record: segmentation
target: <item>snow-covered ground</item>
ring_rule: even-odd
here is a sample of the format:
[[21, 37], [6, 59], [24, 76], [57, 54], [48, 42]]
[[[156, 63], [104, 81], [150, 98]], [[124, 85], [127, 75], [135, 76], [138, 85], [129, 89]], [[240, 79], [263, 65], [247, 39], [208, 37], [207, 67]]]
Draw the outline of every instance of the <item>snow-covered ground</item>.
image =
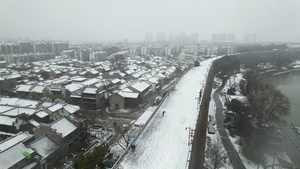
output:
[[[196, 67], [188, 72], [183, 77], [178, 83], [175, 90], [173, 90], [147, 125], [139, 137], [136, 142], [136, 148], [134, 152], [130, 152], [126, 155], [121, 163], [122, 168], [126, 169], [139, 168], [147, 169], [182, 168], [187, 168], [187, 160], [189, 157], [189, 152], [191, 148], [188, 144], [189, 140], [189, 131], [185, 129], [189, 127], [193, 129], [195, 128], [196, 121], [198, 117], [198, 100], [199, 92], [205, 85], [207, 73], [212, 63], [213, 59], [202, 61], [200, 67]], [[257, 166], [245, 158], [241, 152], [241, 148], [238, 144], [239, 137], [230, 137], [230, 138], [242, 161], [247, 169], [257, 168]], [[231, 86], [237, 88], [236, 95], [240, 96], [238, 85], [242, 77], [242, 73], [238, 73], [238, 74], [231, 76], [224, 87], [223, 92], [226, 92]], [[215, 104], [212, 98], [210, 103], [209, 114], [215, 116]], [[229, 158], [223, 162], [223, 168], [232, 168], [229, 162]], [[216, 134], [207, 134], [213, 141], [217, 139], [218, 135], [218, 131]], [[222, 85], [220, 79], [214, 78], [218, 85]], [[220, 96], [224, 106], [225, 99], [224, 96]], [[150, 108], [146, 111], [154, 112], [154, 108]], [[162, 116], [162, 111], [166, 111], [166, 115]], [[217, 89], [213, 89], [212, 93]], [[206, 159], [207, 163], [210, 159]]]
[[[212, 63], [213, 59], [202, 61], [200, 67], [196, 67], [185, 74], [176, 86], [176, 89], [172, 91], [158, 110], [146, 127], [136, 142], [136, 150], [127, 154], [121, 164], [124, 169], [140, 168], [147, 169], [181, 168], [180, 169], [186, 168], [190, 147], [188, 144], [189, 138], [189, 131], [185, 129], [188, 127], [195, 128], [196, 121], [198, 117], [198, 98], [200, 90], [203, 86], [202, 84], [206, 82], [207, 73]], [[167, 111], [163, 117], [162, 115], [162, 111]]]
[[[242, 78], [244, 70], [242, 73], [238, 73], [230, 77], [229, 78], [226, 83], [222, 91], [224, 92], [222, 93], [226, 93], [229, 88], [232, 87], [236, 88], [236, 95], [234, 96], [242, 96], [240, 92], [239, 85], [240, 82]], [[238, 144], [239, 140], [239, 138], [238, 136], [232, 137], [230, 134], [229, 137], [239, 155], [243, 163], [247, 169], [257, 168], [257, 165], [256, 165], [243, 156], [240, 145]], [[225, 95], [221, 96], [220, 97], [220, 101], [221, 99], [223, 106], [225, 103]]]

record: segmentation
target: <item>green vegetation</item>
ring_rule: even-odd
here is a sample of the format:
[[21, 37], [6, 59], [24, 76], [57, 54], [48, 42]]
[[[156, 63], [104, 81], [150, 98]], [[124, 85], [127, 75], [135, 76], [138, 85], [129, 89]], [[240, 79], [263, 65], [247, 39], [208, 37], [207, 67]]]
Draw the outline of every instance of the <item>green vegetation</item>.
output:
[[2, 80], [4, 81], [0, 81], [0, 87], [1, 85], [0, 91], [0, 93], [1, 95], [12, 96], [10, 97], [14, 96], [13, 89], [15, 87], [15, 83], [11, 80]]
[[82, 153], [76, 158], [74, 159], [73, 163], [74, 169], [102, 169], [111, 168], [115, 162], [115, 161], [113, 158], [113, 156], [108, 147], [109, 146], [102, 145], [97, 147], [93, 150], [93, 151], [85, 155]]
[[27, 97], [29, 99], [40, 100], [43, 96], [44, 95], [36, 92], [30, 92]]
[[41, 75], [45, 81], [46, 80], [49, 78], [49, 74], [45, 71], [44, 70], [41, 74]]

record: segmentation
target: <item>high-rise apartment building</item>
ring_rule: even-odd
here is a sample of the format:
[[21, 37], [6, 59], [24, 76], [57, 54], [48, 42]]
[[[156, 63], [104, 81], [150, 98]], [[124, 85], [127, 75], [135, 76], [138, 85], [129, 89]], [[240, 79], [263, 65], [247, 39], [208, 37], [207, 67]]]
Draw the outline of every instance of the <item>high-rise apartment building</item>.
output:
[[175, 42], [175, 38], [174, 34], [170, 34], [169, 37], [169, 43], [174, 43]]
[[228, 33], [230, 34], [224, 33], [216, 33], [218, 34], [213, 34], [212, 37], [212, 42], [234, 42], [236, 41], [235, 36], [235, 34], [233, 33]]
[[160, 43], [162, 43], [166, 41], [166, 38], [164, 33], [162, 32], [158, 33], [157, 36], [156, 41]]
[[67, 50], [69, 47], [68, 42], [43, 41], [14, 41], [12, 42], [4, 42], [0, 44], [0, 57], [4, 59], [8, 63], [18, 63], [22, 62], [22, 63], [30, 61], [45, 60], [52, 59], [53, 56], [59, 56], [63, 50]]
[[189, 43], [192, 44], [198, 44], [199, 42], [199, 34], [197, 33], [191, 33], [189, 39]]
[[227, 37], [227, 41], [230, 42], [235, 42], [236, 40], [235, 34], [233, 33], [229, 33]]
[[148, 32], [146, 33], [145, 34], [145, 42], [147, 43], [151, 43], [152, 41], [152, 34]]
[[247, 33], [249, 34], [245, 34], [244, 37], [244, 42], [247, 43], [255, 43], [256, 41], [256, 34]]

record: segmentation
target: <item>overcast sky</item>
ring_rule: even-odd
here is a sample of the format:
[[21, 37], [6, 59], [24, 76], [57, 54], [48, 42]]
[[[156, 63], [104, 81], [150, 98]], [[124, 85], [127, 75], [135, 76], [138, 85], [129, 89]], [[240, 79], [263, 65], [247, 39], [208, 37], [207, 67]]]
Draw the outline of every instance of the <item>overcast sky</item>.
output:
[[242, 40], [245, 33], [253, 33], [257, 34], [257, 40], [262, 41], [300, 41], [300, 0], [0, 0], [0, 37], [11, 37], [15, 38], [19, 37], [33, 39], [48, 39], [78, 41], [76, 40], [98, 41], [130, 39], [128, 41], [143, 40], [145, 36], [145, 32], [151, 32], [155, 40], [157, 32], [165, 32], [167, 38], [170, 33], [178, 34], [181, 33], [199, 33], [201, 39], [211, 40], [212, 33], [236, 33], [236, 40]]

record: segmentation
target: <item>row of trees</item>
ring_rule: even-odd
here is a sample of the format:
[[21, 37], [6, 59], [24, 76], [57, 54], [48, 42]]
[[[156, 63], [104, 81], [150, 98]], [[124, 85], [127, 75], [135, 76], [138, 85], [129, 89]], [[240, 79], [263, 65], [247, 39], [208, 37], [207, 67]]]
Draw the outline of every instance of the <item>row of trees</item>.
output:
[[285, 44], [272, 44], [268, 45], [254, 44], [249, 44], [247, 45], [243, 45], [237, 46], [237, 52], [240, 53], [248, 52], [259, 51], [268, 51], [276, 49], [277, 50], [283, 50], [287, 49], [287, 45]]

